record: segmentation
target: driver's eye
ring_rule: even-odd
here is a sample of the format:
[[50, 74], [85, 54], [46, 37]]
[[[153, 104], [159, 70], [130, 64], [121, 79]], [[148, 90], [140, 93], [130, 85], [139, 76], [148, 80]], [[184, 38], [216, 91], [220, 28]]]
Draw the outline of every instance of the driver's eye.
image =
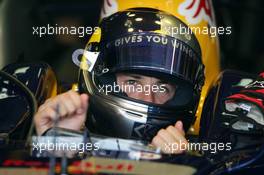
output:
[[126, 79], [125, 84], [130, 85], [134, 85], [138, 82], [135, 80], [127, 80]]
[[[162, 86], [164, 90], [164, 92], [169, 93], [171, 92], [171, 89], [165, 85], [162, 85]], [[159, 90], [161, 92], [163, 92], [160, 87]]]

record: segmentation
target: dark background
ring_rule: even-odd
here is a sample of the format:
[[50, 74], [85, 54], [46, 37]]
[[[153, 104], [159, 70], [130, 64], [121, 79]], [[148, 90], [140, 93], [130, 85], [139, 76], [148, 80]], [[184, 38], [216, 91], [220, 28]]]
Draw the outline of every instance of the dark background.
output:
[[[102, 0], [0, 0], [0, 68], [7, 64], [14, 62], [35, 61], [41, 60], [49, 63], [55, 70], [59, 81], [69, 83], [76, 82], [78, 67], [73, 64], [71, 58], [73, 51], [80, 48], [84, 48], [89, 36], [80, 38], [77, 36], [47, 36], [40, 38], [36, 35], [32, 35], [33, 30], [31, 26], [42, 26], [59, 24], [63, 25], [67, 23], [76, 26], [97, 26], [99, 20], [100, 12], [102, 4]], [[221, 63], [222, 69], [234, 69], [256, 74], [264, 70], [264, 46], [263, 42], [264, 38], [263, 30], [264, 12], [264, 0], [213, 0], [216, 16], [218, 26], [232, 26], [232, 35], [224, 35], [220, 36], [221, 54]]]

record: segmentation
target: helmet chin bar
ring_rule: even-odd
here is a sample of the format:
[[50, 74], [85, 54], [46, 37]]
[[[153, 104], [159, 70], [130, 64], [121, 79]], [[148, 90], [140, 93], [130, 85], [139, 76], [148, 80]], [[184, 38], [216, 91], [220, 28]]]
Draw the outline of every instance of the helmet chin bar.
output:
[[94, 76], [94, 72], [91, 73], [86, 70], [81, 70], [80, 75], [79, 83], [81, 91], [88, 93], [90, 95], [89, 114], [88, 119], [86, 125], [90, 131], [95, 133], [112, 137], [118, 137], [128, 139], [137, 139], [147, 141], [151, 141], [152, 139], [161, 128], [165, 128], [170, 125], [174, 125], [180, 119], [183, 123], [185, 131], [187, 131], [195, 119], [193, 111], [184, 110], [176, 109], [166, 109], [162, 107], [158, 107], [154, 105], [148, 105], [133, 101], [128, 100], [114, 95], [101, 93], [99, 91], [95, 84]]

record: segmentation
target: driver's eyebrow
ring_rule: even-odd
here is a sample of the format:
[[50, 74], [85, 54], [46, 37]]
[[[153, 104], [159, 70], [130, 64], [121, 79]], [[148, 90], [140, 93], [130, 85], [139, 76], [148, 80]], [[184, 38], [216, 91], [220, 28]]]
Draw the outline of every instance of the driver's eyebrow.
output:
[[168, 82], [163, 80], [159, 80], [158, 82], [157, 80], [157, 83], [162, 84], [171, 84]]
[[131, 74], [127, 74], [125, 75], [136, 79], [142, 79], [142, 77], [138, 75]]

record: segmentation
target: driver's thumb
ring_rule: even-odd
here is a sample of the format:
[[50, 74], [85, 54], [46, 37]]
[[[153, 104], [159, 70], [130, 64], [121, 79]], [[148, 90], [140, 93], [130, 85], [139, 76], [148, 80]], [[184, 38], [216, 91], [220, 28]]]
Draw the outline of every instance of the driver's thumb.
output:
[[181, 135], [185, 135], [185, 132], [183, 128], [183, 125], [182, 121], [177, 121], [175, 125], [175, 129], [176, 128], [183, 134]]

